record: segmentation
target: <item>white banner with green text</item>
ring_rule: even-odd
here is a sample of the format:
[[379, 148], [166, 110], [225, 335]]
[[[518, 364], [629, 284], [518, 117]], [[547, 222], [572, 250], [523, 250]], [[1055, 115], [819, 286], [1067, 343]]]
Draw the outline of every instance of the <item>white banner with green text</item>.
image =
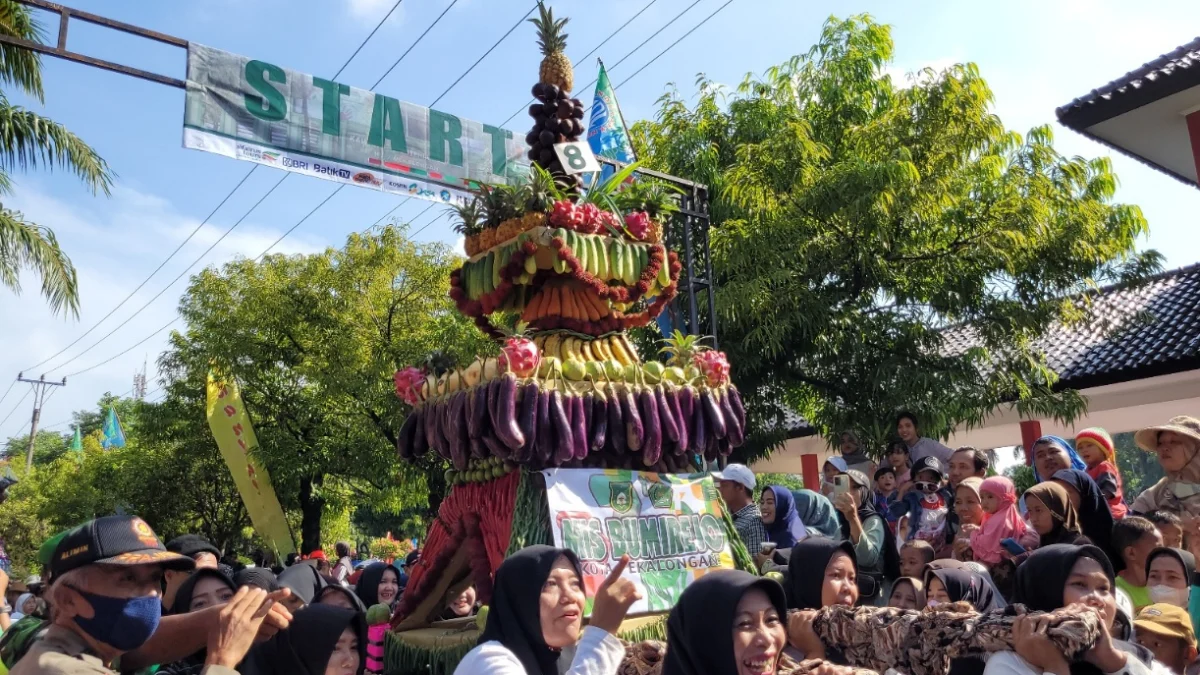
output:
[[504, 183], [528, 171], [523, 137], [512, 132], [330, 80], [285, 69], [274, 64], [191, 43], [188, 52], [184, 132], [184, 146], [338, 182], [445, 203], [460, 203], [483, 183]]
[[591, 599], [614, 565], [627, 553], [632, 559], [625, 573], [641, 589], [643, 598], [630, 609], [634, 613], [668, 611], [688, 584], [704, 574], [722, 568], [735, 568], [723, 518], [724, 506], [708, 474], [684, 475], [660, 474], [614, 469], [552, 469], [544, 471], [551, 522], [556, 547], [571, 549], [580, 559], [588, 597], [587, 614], [591, 612]]

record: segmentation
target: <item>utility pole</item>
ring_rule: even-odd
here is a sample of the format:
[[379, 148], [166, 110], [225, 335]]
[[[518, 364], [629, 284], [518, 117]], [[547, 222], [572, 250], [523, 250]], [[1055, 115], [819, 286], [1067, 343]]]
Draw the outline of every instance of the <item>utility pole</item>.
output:
[[50, 387], [59, 387], [67, 385], [65, 376], [61, 382], [46, 381], [44, 374], [38, 380], [23, 378], [22, 372], [18, 376], [18, 381], [32, 384], [34, 398], [30, 437], [27, 450], [27, 463], [26, 470], [29, 471], [32, 467], [37, 430], [41, 409], [46, 399], [46, 394]]

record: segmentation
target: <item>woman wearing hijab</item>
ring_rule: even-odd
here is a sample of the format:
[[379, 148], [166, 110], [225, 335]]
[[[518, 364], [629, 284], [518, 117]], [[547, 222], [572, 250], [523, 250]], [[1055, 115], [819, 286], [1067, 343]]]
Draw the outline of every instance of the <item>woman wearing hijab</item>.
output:
[[859, 572], [856, 557], [856, 549], [851, 543], [820, 537], [809, 537], [792, 548], [789, 560], [787, 577], [787, 608], [802, 610], [795, 619], [789, 619], [789, 656], [799, 661], [811, 658], [826, 658], [835, 663], [844, 663], [840, 653], [823, 645], [811, 629], [816, 610], [835, 605], [854, 606], [859, 600]]
[[249, 586], [265, 590], [269, 593], [281, 589], [276, 574], [272, 571], [264, 567], [247, 567], [234, 574], [233, 581], [238, 588], [245, 586]]
[[712, 675], [776, 673], [787, 642], [786, 619], [787, 606], [783, 589], [773, 581], [735, 570], [720, 570], [702, 576], [687, 587], [670, 613], [667, 623], [668, 647], [663, 666], [663, 675]]
[[237, 670], [240, 675], [362, 675], [366, 660], [367, 628], [365, 618], [361, 613], [324, 604], [312, 604], [294, 613], [289, 629], [277, 633], [268, 641], [255, 645]]
[[1035, 441], [1032, 448], [1034, 476], [1037, 483], [1047, 480], [1060, 470], [1069, 469], [1087, 470], [1086, 464], [1074, 449], [1072, 445], [1060, 437], [1048, 435], [1042, 437]]
[[958, 527], [952, 545], [952, 554], [955, 559], [969, 561], [976, 559], [970, 545], [971, 535], [983, 525], [987, 516], [982, 506], [981, 487], [984, 479], [973, 476], [961, 480], [954, 491], [953, 510], [958, 522]]
[[625, 653], [624, 645], [615, 635], [629, 608], [641, 597], [631, 582], [620, 577], [629, 559], [624, 556], [598, 589], [594, 599], [589, 625], [581, 630], [586, 597], [579, 560], [571, 550], [537, 545], [528, 547], [505, 559], [496, 572], [493, 593], [485, 628], [476, 645], [458, 665], [454, 675], [559, 675], [559, 659], [565, 650], [574, 647], [574, 655], [565, 671], [567, 675], [615, 675]]
[[1074, 469], [1064, 469], [1053, 474], [1052, 480], [1064, 486], [1072, 503], [1076, 508], [1081, 531], [1093, 544], [1100, 547], [1110, 557], [1110, 561], [1119, 560], [1111, 544], [1111, 538], [1115, 521], [1105, 497], [1099, 487], [1085, 471]]
[[1092, 543], [1083, 536], [1076, 509], [1070, 500], [1069, 494], [1063, 486], [1056, 482], [1050, 481], [1031, 486], [1024, 495], [1028, 512], [1028, 521], [1039, 534], [1039, 547], [1055, 544], [1069, 544]]
[[924, 585], [920, 580], [909, 577], [901, 577], [893, 583], [889, 597], [888, 606], [901, 609], [919, 610], [924, 608], [927, 602], [924, 592]]
[[365, 607], [369, 608], [376, 604], [385, 604], [394, 612], [401, 594], [400, 579], [400, 572], [394, 565], [378, 562], [367, 566], [363, 569], [355, 588], [355, 593]]
[[964, 567], [954, 568], [931, 569], [926, 572], [924, 583], [927, 605], [931, 607], [941, 604], [956, 602], [969, 602], [978, 612], [985, 612], [1006, 607], [1007, 603], [987, 577], [979, 572]]
[[837, 517], [837, 513], [832, 503], [828, 498], [821, 494], [810, 490], [803, 489], [791, 492], [793, 497], [798, 516], [810, 535], [818, 535], [830, 538], [838, 538], [841, 533], [841, 527]]
[[1151, 551], [1147, 558], [1146, 566], [1147, 588], [1152, 603], [1163, 603], [1173, 605], [1188, 611], [1194, 628], [1200, 625], [1200, 588], [1196, 584], [1196, 558], [1189, 552], [1174, 548], [1160, 547]]
[[364, 613], [368, 609], [353, 591], [339, 584], [329, 584], [319, 590], [314, 598], [314, 603], [330, 605]]
[[781, 549], [790, 548], [807, 536], [805, 526], [799, 517], [792, 495], [786, 488], [779, 486], [768, 486], [762, 493], [759, 506], [768, 541], [775, 543]]
[[1023, 604], [1031, 611], [1050, 612], [1073, 604], [1082, 603], [1096, 610], [1101, 618], [1101, 634], [1095, 646], [1074, 663], [1068, 663], [1063, 655], [1046, 643], [1042, 618], [1026, 616], [1018, 617], [1013, 626], [1015, 650], [991, 654], [984, 671], [984, 675], [1040, 675], [1044, 672], [1056, 675], [1150, 675], [1153, 662], [1148, 651], [1133, 644], [1112, 639], [1112, 632], [1117, 615], [1113, 567], [1102, 550], [1092, 545], [1076, 546], [1057, 544], [1036, 550], [1018, 570], [1014, 602]]
[[291, 595], [283, 602], [289, 610], [294, 612], [301, 608], [314, 602], [317, 594], [326, 584], [314, 566], [302, 563], [291, 566], [278, 575], [277, 580], [280, 587], [291, 589]]
[[[209, 568], [200, 568], [190, 575], [178, 589], [171, 610], [172, 615], [180, 615], [226, 604], [236, 591], [235, 583], [220, 570]], [[185, 658], [160, 667], [158, 673], [165, 675], [197, 675], [204, 669], [206, 657], [206, 649], [202, 649]]]
[[874, 580], [873, 588], [866, 589], [870, 604], [883, 605], [885, 579], [898, 577], [898, 552], [894, 537], [883, 515], [876, 510], [868, 478], [860, 472], [852, 470], [848, 473], [851, 485], [848, 491], [838, 496], [835, 505], [840, 514], [842, 536], [854, 546], [860, 573]]
[[11, 615], [11, 621], [14, 623], [27, 615], [35, 613], [37, 609], [38, 598], [31, 593], [26, 592], [19, 596], [14, 606], [15, 610]]

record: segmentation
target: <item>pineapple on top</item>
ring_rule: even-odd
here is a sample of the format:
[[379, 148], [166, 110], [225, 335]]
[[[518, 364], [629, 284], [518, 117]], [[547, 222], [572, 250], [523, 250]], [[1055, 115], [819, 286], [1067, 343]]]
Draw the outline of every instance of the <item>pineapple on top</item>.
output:
[[528, 20], [537, 27], [539, 46], [544, 57], [540, 64], [539, 79], [541, 83], [554, 85], [569, 95], [574, 88], [574, 76], [572, 64], [564, 52], [568, 35], [564, 30], [568, 18], [555, 19], [552, 10], [539, 1], [539, 16]]

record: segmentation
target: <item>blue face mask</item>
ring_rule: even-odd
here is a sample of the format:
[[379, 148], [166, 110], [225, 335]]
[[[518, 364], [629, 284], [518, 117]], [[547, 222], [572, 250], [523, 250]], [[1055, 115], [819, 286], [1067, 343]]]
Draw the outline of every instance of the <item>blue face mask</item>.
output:
[[92, 606], [94, 614], [92, 618], [74, 617], [75, 623], [94, 640], [108, 645], [121, 652], [131, 651], [143, 645], [157, 629], [161, 616], [161, 599], [157, 596], [148, 596], [129, 598], [117, 598], [89, 593], [73, 587]]

